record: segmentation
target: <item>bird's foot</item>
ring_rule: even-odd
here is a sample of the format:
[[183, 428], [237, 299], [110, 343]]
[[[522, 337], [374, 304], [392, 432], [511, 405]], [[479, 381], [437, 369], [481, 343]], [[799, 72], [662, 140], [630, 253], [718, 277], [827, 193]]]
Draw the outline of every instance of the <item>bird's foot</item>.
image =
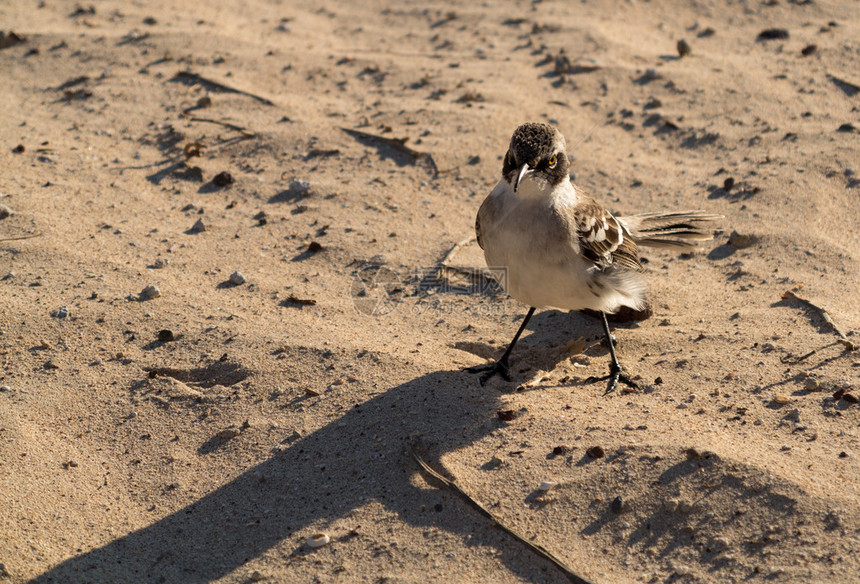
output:
[[639, 389], [638, 384], [625, 374], [617, 363], [610, 363], [610, 372], [608, 375], [600, 377], [592, 376], [586, 379], [584, 383], [587, 384], [603, 381], [607, 381], [607, 388], [604, 395], [611, 393], [616, 387], [619, 382], [620, 382], [634, 389]]
[[510, 382], [512, 379], [510, 373], [510, 368], [507, 359], [501, 359], [492, 364], [472, 367], [467, 368], [466, 371], [470, 373], [483, 373], [479, 379], [482, 386], [492, 377], [497, 374], [506, 381]]

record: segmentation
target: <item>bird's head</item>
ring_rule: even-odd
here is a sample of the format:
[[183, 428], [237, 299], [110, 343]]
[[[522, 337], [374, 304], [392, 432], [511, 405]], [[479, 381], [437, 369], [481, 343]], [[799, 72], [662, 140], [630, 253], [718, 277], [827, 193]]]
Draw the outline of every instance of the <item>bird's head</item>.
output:
[[515, 192], [524, 189], [544, 193], [561, 182], [569, 179], [569, 163], [565, 150], [565, 139], [555, 127], [545, 123], [529, 122], [519, 126], [512, 135], [509, 149], [504, 158], [503, 175]]

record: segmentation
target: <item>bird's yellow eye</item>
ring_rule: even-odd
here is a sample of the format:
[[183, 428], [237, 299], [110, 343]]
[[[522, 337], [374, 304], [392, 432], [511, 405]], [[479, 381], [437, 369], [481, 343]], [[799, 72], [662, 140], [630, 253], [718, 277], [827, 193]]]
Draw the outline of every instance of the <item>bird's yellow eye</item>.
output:
[[550, 157], [548, 161], [548, 166], [551, 168], [555, 166], [557, 162], [557, 158], [556, 155], [554, 155]]

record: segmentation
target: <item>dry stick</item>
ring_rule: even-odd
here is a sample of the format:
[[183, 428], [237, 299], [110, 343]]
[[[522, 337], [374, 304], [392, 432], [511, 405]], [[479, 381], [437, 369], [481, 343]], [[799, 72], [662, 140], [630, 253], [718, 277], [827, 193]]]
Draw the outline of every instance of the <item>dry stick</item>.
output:
[[454, 244], [454, 245], [441, 260], [440, 263], [443, 267], [452, 267], [448, 265], [448, 264], [456, 253], [463, 247], [471, 243], [476, 237], [472, 236]]
[[451, 480], [443, 476], [430, 467], [425, 461], [420, 458], [411, 444], [407, 443], [407, 447], [411, 455], [424, 472], [437, 480], [450, 490], [457, 494], [483, 515], [491, 520], [496, 526], [516, 539], [537, 554], [551, 562], [568, 577], [570, 581], [576, 584], [592, 584], [592, 582], [578, 575], [565, 565], [563, 561], [541, 545], [533, 543], [510, 528], [504, 525], [483, 506], [464, 491], [456, 484], [455, 480]]
[[460, 249], [475, 240], [474, 235], [454, 244], [454, 245], [442, 259], [439, 263], [438, 274], [440, 278], [446, 270], [462, 274], [471, 278], [479, 277], [484, 282], [496, 282], [497, 280], [490, 274], [483, 270], [476, 270], [475, 268], [460, 266], [455, 266], [448, 263]]
[[199, 122], [216, 124], [238, 132], [247, 138], [253, 138], [257, 134], [245, 128], [226, 122], [207, 118], [191, 117], [190, 116], [189, 121], [194, 122]]
[[838, 327], [825, 309], [818, 306], [807, 299], [801, 297], [789, 290], [782, 294], [782, 299], [793, 299], [798, 301], [817, 311], [823, 319], [834, 331], [840, 338], [835, 341], [817, 349], [814, 349], [808, 353], [795, 359], [794, 362], [798, 363], [807, 359], [819, 351], [823, 350], [838, 344], [843, 345], [849, 352], [857, 350], [859, 346], [847, 339], [847, 337]]
[[35, 233], [37, 234], [32, 234], [24, 236], [11, 237], [7, 238], [0, 238], [0, 242], [4, 241], [8, 241], [21, 240], [33, 238], [38, 237], [42, 235], [42, 233]]
[[246, 91], [234, 88], [216, 81], [211, 80], [191, 71], [181, 71], [176, 74], [176, 78], [191, 80], [227, 92], [236, 93], [250, 97], [267, 105], [273, 106], [276, 104], [268, 99]]

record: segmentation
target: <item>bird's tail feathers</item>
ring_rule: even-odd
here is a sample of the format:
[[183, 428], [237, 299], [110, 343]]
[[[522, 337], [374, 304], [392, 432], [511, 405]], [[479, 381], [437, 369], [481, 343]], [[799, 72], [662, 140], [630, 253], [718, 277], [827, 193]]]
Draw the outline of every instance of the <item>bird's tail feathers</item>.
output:
[[637, 245], [660, 248], [681, 249], [689, 249], [695, 247], [697, 242], [709, 240], [713, 238], [712, 230], [707, 229], [707, 224], [723, 218], [723, 215], [706, 213], [701, 211], [679, 211], [675, 212], [657, 212], [638, 214], [619, 218], [630, 232]]

